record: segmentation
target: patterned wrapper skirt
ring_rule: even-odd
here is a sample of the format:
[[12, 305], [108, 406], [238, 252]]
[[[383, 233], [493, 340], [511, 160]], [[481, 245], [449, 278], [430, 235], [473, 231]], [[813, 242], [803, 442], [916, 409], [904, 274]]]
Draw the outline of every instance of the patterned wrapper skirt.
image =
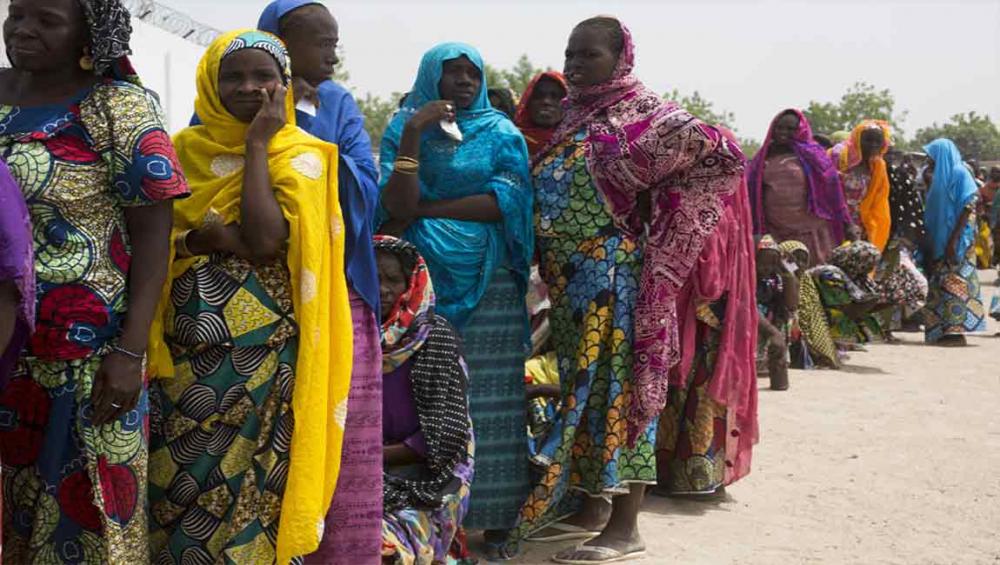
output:
[[175, 376], [154, 383], [149, 483], [151, 524], [149, 538], [154, 563], [269, 563], [274, 561], [282, 498], [288, 474], [290, 446], [294, 425], [291, 403], [294, 387], [298, 345], [297, 327], [293, 320], [288, 270], [278, 262], [268, 266], [252, 266], [233, 257], [214, 257], [185, 271], [174, 283], [171, 295], [173, 324], [167, 335], [174, 354]]
[[470, 507], [464, 526], [471, 530], [505, 530], [514, 526], [520, 508], [530, 489], [528, 446], [526, 431], [524, 368], [526, 356], [525, 343], [527, 314], [524, 295], [511, 272], [504, 268], [499, 268], [481, 302], [461, 333], [465, 358], [469, 368], [469, 391], [470, 411], [477, 444], [476, 472], [471, 489]]
[[340, 473], [330, 511], [327, 516], [323, 539], [318, 551], [305, 557], [306, 564], [325, 565], [342, 563], [353, 565], [378, 565], [381, 561], [382, 505], [382, 363], [379, 328], [374, 314], [361, 298], [351, 291], [352, 318], [354, 327], [354, 357]]
[[584, 496], [610, 496], [627, 493], [631, 484], [652, 484], [656, 479], [654, 448], [656, 421], [652, 422], [633, 448], [627, 446], [627, 423], [624, 417], [632, 384], [633, 313], [641, 267], [641, 249], [630, 239], [617, 234], [575, 241], [571, 238], [539, 238], [544, 274], [552, 303], [550, 318], [562, 389], [562, 404], [552, 427], [534, 460], [544, 471], [521, 510], [520, 523], [511, 541], [523, 539], [576, 509]]
[[[455, 492], [445, 497], [442, 507], [434, 510], [410, 508], [385, 513], [382, 522], [382, 557], [395, 565], [429, 565], [449, 562], [449, 551], [469, 509], [470, 485], [474, 472], [475, 439], [469, 439], [469, 460], [456, 468], [454, 474], [459, 486]], [[330, 561], [327, 563], [340, 563], [340, 561]]]
[[929, 278], [929, 291], [925, 315], [925, 342], [935, 343], [944, 337], [986, 331], [987, 327], [986, 316], [976, 264], [976, 250], [971, 246], [960, 264], [949, 268], [935, 270]]
[[92, 386], [102, 358], [97, 356], [86, 359], [70, 361], [21, 360], [0, 399], [0, 457], [3, 463], [3, 559], [8, 563], [144, 563], [148, 561], [146, 497], [148, 441], [148, 397], [145, 389], [136, 408], [117, 421], [97, 428], [90, 423]]
[[715, 362], [721, 338], [721, 328], [724, 323], [725, 301], [719, 301], [699, 307], [696, 324], [696, 352], [685, 388], [670, 387], [667, 404], [660, 416], [656, 442], [657, 491], [677, 495], [714, 493], [725, 484], [728, 413], [726, 407], [714, 400], [709, 393], [709, 386], [715, 371]]

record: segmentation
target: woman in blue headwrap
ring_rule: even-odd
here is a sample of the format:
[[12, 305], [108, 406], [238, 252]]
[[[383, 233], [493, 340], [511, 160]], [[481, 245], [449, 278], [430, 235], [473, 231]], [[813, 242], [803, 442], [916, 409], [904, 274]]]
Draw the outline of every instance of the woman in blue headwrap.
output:
[[354, 329], [354, 356], [339, 485], [327, 516], [323, 539], [318, 551], [305, 559], [309, 563], [349, 562], [366, 563], [377, 560], [381, 550], [382, 475], [381, 440], [381, 359], [379, 326], [376, 320], [380, 308], [378, 279], [372, 242], [372, 226], [378, 195], [378, 172], [374, 162], [370, 139], [364, 128], [364, 118], [350, 92], [330, 79], [339, 60], [336, 51], [339, 40], [339, 23], [324, 5], [313, 0], [274, 0], [263, 10], [257, 27], [285, 40], [292, 64], [293, 95], [299, 106], [295, 115], [298, 126], [314, 136], [338, 145], [340, 157], [339, 174], [339, 198], [345, 224], [346, 268]]
[[925, 342], [945, 346], [964, 346], [966, 342], [964, 333], [986, 331], [985, 314], [975, 262], [975, 222], [974, 213], [979, 189], [964, 163], [957, 146], [950, 139], [938, 139], [923, 147], [930, 160], [929, 169], [932, 175], [925, 211], [928, 256], [927, 265], [930, 276], [928, 302], [925, 311]]
[[[487, 530], [487, 543], [501, 555], [506, 530], [513, 526], [530, 487], [525, 436], [523, 372], [528, 331], [525, 295], [533, 244], [532, 219], [532, 192], [526, 143], [513, 122], [489, 105], [482, 59], [474, 47], [448, 42], [425, 53], [414, 86], [384, 135], [381, 147], [383, 232], [401, 235], [416, 246], [426, 260], [438, 294], [438, 312], [457, 328], [461, 335], [470, 371], [470, 409], [479, 448], [470, 509], [466, 527]], [[443, 129], [459, 129], [461, 141]]]

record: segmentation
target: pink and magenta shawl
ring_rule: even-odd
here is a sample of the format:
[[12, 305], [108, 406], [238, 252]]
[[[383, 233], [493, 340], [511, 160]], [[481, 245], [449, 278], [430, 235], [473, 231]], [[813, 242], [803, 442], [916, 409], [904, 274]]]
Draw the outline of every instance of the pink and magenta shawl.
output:
[[[677, 313], [679, 295], [692, 276], [707, 239], [712, 236], [730, 206], [742, 206], [745, 158], [733, 138], [704, 123], [647, 88], [633, 75], [634, 47], [630, 32], [623, 24], [624, 46], [611, 80], [596, 86], [570, 89], [566, 116], [544, 152], [585, 126], [587, 130], [587, 162], [589, 171], [619, 228], [644, 241], [644, 260], [635, 315], [634, 386], [627, 411], [630, 445], [665, 407], [669, 386], [685, 386], [683, 376], [671, 377], [671, 370], [682, 360]], [[754, 379], [753, 356], [740, 356], [733, 342], [725, 342], [720, 349], [721, 366], [746, 365], [738, 371], [716, 371], [711, 388], [712, 396], [742, 418], [744, 427], [756, 429], [755, 402], [731, 391], [745, 389]], [[755, 320], [751, 314], [737, 315], [736, 310], [754, 308], [751, 280], [732, 281], [728, 304], [733, 313], [727, 320], [743, 334]], [[647, 191], [651, 199], [651, 212], [648, 225], [637, 210], [638, 197]], [[745, 244], [750, 245], [750, 222], [743, 227]], [[752, 274], [752, 256], [748, 253], [738, 258], [749, 262]]]
[[747, 173], [749, 194], [753, 216], [754, 233], [759, 235], [767, 232], [764, 212], [763, 193], [763, 178], [767, 157], [773, 142], [773, 132], [778, 119], [791, 112], [799, 118], [799, 126], [791, 142], [793, 151], [802, 167], [808, 182], [808, 208], [810, 213], [829, 222], [834, 240], [838, 242], [843, 239], [845, 225], [852, 223], [845, 199], [838, 169], [823, 147], [814, 141], [811, 126], [802, 112], [797, 109], [788, 109], [779, 113], [772, 121], [762, 147], [749, 164]]

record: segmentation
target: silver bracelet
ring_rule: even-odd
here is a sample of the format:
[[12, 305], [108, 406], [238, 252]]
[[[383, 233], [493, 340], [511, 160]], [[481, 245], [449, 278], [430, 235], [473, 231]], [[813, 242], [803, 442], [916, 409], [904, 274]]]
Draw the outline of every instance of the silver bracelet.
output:
[[145, 359], [145, 353], [136, 353], [116, 344], [111, 346], [111, 351], [122, 355], [134, 360], [141, 361]]

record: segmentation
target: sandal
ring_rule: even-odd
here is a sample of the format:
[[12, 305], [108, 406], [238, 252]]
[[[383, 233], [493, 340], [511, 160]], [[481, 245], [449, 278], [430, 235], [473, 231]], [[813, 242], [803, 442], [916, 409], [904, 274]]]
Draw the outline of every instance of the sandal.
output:
[[[579, 526], [563, 522], [556, 522], [527, 537], [526, 541], [531, 542], [539, 542], [544, 543], [590, 539], [600, 535], [601, 531], [596, 531], [588, 530]], [[548, 535], [540, 535], [547, 530], [553, 530], [560, 533]]]
[[[624, 552], [611, 548], [599, 546], [591, 546], [583, 545], [574, 549], [565, 551], [558, 554], [552, 558], [552, 562], [569, 565], [596, 565], [620, 562], [630, 560], [644, 556], [646, 552], [645, 548], [628, 552]], [[573, 557], [581, 552], [585, 552], [597, 557], [597, 559], [574, 559]]]
[[968, 344], [964, 335], [945, 335], [937, 341], [936, 345], [942, 347], [963, 347]]

